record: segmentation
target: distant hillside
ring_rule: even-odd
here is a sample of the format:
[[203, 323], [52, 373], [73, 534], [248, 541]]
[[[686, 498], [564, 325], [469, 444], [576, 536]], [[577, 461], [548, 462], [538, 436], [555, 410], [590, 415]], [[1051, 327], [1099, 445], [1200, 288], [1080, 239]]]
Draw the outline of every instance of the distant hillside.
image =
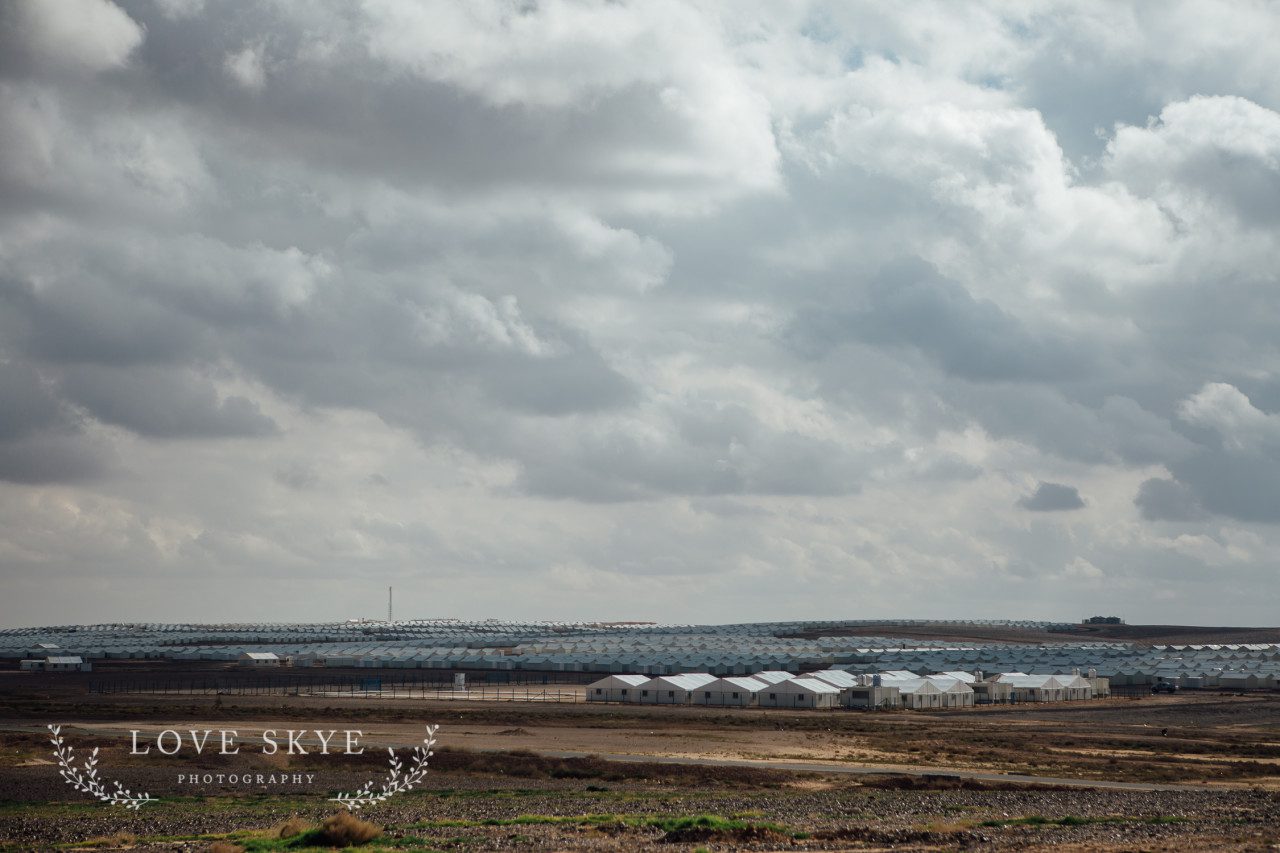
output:
[[1049, 631], [999, 626], [939, 625], [905, 624], [901, 625], [881, 624], [866, 627], [826, 628], [793, 632], [785, 636], [811, 640], [823, 636], [867, 636], [927, 640], [946, 640], [958, 642], [982, 642], [1037, 643], [1091, 640], [1128, 642], [1145, 645], [1176, 644], [1280, 643], [1280, 628], [1252, 627], [1214, 627], [1198, 626], [1107, 624], [1073, 626], [1059, 631]]

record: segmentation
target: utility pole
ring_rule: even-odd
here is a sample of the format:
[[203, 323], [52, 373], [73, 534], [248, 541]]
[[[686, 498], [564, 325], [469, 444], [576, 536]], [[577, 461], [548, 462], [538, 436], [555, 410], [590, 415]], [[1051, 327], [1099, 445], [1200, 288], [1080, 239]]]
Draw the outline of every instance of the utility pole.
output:
[[390, 585], [388, 588], [388, 603], [387, 620], [389, 624], [393, 621], [392, 614], [392, 588]]

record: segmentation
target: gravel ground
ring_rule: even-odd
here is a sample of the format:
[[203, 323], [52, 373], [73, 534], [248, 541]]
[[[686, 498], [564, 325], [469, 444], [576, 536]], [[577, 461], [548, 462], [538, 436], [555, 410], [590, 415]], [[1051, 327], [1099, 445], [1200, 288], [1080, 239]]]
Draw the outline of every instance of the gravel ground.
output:
[[[794, 782], [774, 788], [711, 791], [652, 784], [595, 784], [582, 780], [511, 780], [485, 774], [439, 774], [418, 791], [382, 803], [364, 815], [387, 829], [382, 842], [391, 848], [465, 850], [624, 850], [666, 840], [672, 847], [710, 846], [715, 849], [859, 849], [863, 848], [1021, 850], [1049, 847], [1083, 850], [1269, 850], [1280, 844], [1280, 794], [1261, 791], [1127, 792], [1071, 790], [898, 790], [892, 780], [877, 780], [878, 788], [852, 783]], [[6, 777], [23, 770], [24, 798], [50, 797], [54, 802], [5, 803], [0, 809], [0, 836], [15, 849], [51, 849], [126, 832], [137, 836], [133, 850], [206, 850], [212, 836], [237, 830], [266, 829], [294, 815], [316, 822], [334, 810], [321, 796], [239, 795], [157, 803], [136, 814], [73, 797], [49, 767], [3, 771]], [[738, 819], [749, 826], [741, 831], [680, 833], [642, 824], [646, 819], [679, 818], [705, 814]], [[570, 819], [582, 815], [617, 815], [627, 819], [583, 821]], [[535, 816], [519, 825], [482, 825], [486, 821], [511, 821], [524, 816]]]

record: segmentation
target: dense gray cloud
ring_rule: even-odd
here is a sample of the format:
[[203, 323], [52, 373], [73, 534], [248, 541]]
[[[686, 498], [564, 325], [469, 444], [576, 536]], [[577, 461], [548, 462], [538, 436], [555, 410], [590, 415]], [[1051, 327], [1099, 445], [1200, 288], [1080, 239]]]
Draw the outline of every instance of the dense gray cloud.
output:
[[68, 399], [80, 405], [101, 422], [126, 427], [141, 435], [160, 438], [258, 436], [276, 433], [276, 423], [261, 413], [258, 404], [242, 396], [230, 395], [220, 400], [212, 383], [201, 377], [150, 368], [112, 368], [93, 366], [80, 366], [68, 370], [59, 387]]
[[[1203, 590], [1216, 583], [1224, 621], [1273, 619], [1259, 603], [1277, 589], [1280, 489], [1280, 89], [1271, 60], [1280, 14], [1261, 4], [1223, 13], [1193, 0], [1147, 9], [1102, 2], [974, 5], [610, 3], [210, 3], [197, 0], [24, 0], [0, 6], [0, 561], [7, 588], [0, 620], [350, 617], [364, 590], [399, 583], [406, 609], [432, 615], [737, 619], [901, 614], [1072, 617], [1103, 588], [1128, 618], [1203, 619]], [[250, 613], [229, 580], [263, 582], [262, 608]]]
[[1024, 509], [1041, 512], [1063, 511], [1081, 509], [1086, 505], [1080, 496], [1076, 487], [1067, 485], [1047, 482], [1039, 482], [1034, 493], [1021, 498], [1017, 504]]
[[1145, 519], [1180, 522], [1193, 521], [1205, 518], [1206, 514], [1191, 490], [1183, 484], [1169, 479], [1153, 478], [1143, 482], [1134, 501]]

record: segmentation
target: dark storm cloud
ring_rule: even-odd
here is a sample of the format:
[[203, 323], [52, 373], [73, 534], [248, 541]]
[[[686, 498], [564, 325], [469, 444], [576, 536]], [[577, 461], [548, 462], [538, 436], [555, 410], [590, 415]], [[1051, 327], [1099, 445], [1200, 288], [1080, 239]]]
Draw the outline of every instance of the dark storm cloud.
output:
[[178, 371], [136, 367], [127, 369], [84, 366], [69, 369], [59, 386], [67, 398], [82, 406], [98, 420], [128, 428], [141, 435], [162, 438], [204, 438], [266, 436], [278, 431], [277, 425], [260, 411], [258, 404], [242, 396], [230, 395], [220, 400], [212, 383], [202, 377]]
[[1203, 450], [1170, 465], [1170, 472], [1189, 490], [1199, 504], [1209, 511], [1248, 522], [1280, 523], [1280, 453], [1255, 451], [1227, 452]]
[[1018, 501], [1018, 505], [1024, 509], [1040, 512], [1065, 511], [1084, 508], [1085, 504], [1081, 498], [1076, 487], [1048, 482], [1040, 482], [1033, 494], [1025, 496]]
[[92, 480], [107, 472], [107, 451], [86, 442], [83, 437], [75, 433], [62, 434], [47, 433], [0, 443], [0, 479], [17, 483], [36, 484], [65, 482], [72, 483]]
[[0, 479], [26, 483], [35, 483], [84, 480], [99, 475], [104, 469], [103, 450], [89, 441], [84, 434], [78, 414], [54, 393], [49, 384], [30, 365], [0, 360]]
[[1173, 480], [1158, 478], [1152, 478], [1142, 483], [1134, 502], [1141, 512], [1143, 517], [1149, 520], [1184, 521], [1194, 521], [1203, 520], [1207, 515], [1194, 494], [1186, 485]]
[[77, 270], [61, 285], [49, 282], [37, 290], [30, 278], [0, 277], [0, 327], [8, 340], [33, 357], [54, 362], [74, 362], [125, 365], [168, 362], [188, 358], [209, 332], [202, 324], [151, 299], [86, 271], [83, 276]]
[[947, 373], [977, 381], [1026, 380], [1057, 381], [1076, 375], [1089, 366], [1088, 352], [1051, 333], [1035, 334], [992, 302], [975, 299], [960, 285], [943, 277], [930, 265], [918, 259], [905, 259], [883, 269], [871, 283], [866, 311], [852, 318], [852, 327], [865, 339], [875, 343], [913, 346], [933, 358]]
[[973, 298], [961, 285], [940, 275], [934, 267], [918, 258], [905, 258], [884, 267], [869, 282], [859, 308], [845, 314], [828, 306], [803, 313], [790, 333], [802, 348], [837, 344], [852, 337], [875, 345], [911, 347], [927, 356], [948, 374], [974, 381], [1059, 381], [1080, 375], [1093, 367], [1091, 354], [1085, 347], [1053, 332], [1033, 332], [992, 302]]

